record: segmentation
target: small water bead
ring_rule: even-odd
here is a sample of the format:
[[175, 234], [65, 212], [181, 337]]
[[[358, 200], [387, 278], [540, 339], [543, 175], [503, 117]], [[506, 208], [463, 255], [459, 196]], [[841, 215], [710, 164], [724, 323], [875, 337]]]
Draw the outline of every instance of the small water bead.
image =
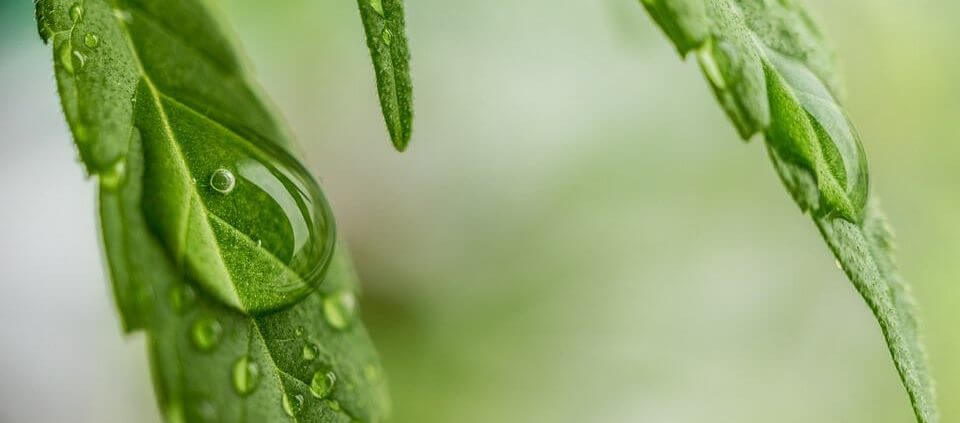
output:
[[332, 391], [337, 379], [336, 374], [331, 370], [319, 370], [313, 374], [310, 385], [310, 391], [313, 396], [317, 398], [326, 398]]
[[381, 38], [383, 42], [386, 46], [390, 46], [392, 43], [393, 34], [392, 33], [388, 28], [385, 28], [381, 34]]
[[73, 55], [76, 60], [76, 62], [75, 69], [80, 70], [85, 66], [86, 62], [86, 56], [82, 53], [79, 51], [73, 51]]
[[216, 319], [209, 317], [201, 317], [194, 322], [191, 329], [191, 339], [195, 347], [201, 351], [207, 352], [215, 348], [221, 340], [223, 329], [221, 325]]
[[75, 23], [82, 21], [84, 15], [84, 11], [83, 6], [79, 3], [74, 3], [69, 10], [69, 15], [71, 20]]
[[170, 288], [169, 295], [169, 299], [171, 307], [176, 313], [182, 313], [189, 309], [192, 306], [196, 299], [196, 294], [192, 287], [186, 284], [175, 284]]
[[126, 174], [126, 163], [125, 159], [118, 159], [115, 163], [99, 174], [101, 186], [109, 190], [112, 190], [117, 188], [124, 182]]
[[356, 298], [352, 292], [348, 291], [340, 291], [329, 295], [324, 300], [323, 309], [326, 320], [331, 327], [340, 330], [344, 329], [350, 325], [354, 318], [356, 311]]
[[339, 402], [335, 400], [326, 400], [325, 402], [324, 400], [324, 405], [331, 409], [336, 411], [340, 411], [341, 410], [341, 406]]
[[364, 376], [367, 380], [371, 382], [376, 381], [379, 377], [379, 371], [377, 367], [371, 364], [367, 364], [369, 365], [364, 366], [363, 372]]
[[302, 337], [304, 335], [305, 331], [303, 326], [297, 326], [294, 331], [296, 336], [298, 337]]
[[96, 48], [99, 44], [99, 38], [96, 34], [92, 33], [87, 33], [84, 37], [84, 44], [89, 48]]
[[237, 360], [234, 364], [232, 371], [233, 386], [237, 393], [242, 396], [250, 395], [256, 388], [260, 379], [260, 369], [257, 363], [245, 356]]
[[[215, 422], [219, 420], [219, 414], [216, 408], [210, 400], [202, 400], [195, 404], [193, 411], [196, 417], [200, 422], [209, 423]], [[188, 419], [188, 421], [196, 421], [193, 419]]]
[[125, 23], [130, 23], [133, 19], [132, 15], [129, 11], [122, 9], [113, 9], [113, 13], [115, 18]]
[[384, 15], [384, 11], [382, 3], [382, 0], [370, 0], [370, 5], [382, 18]]
[[319, 352], [318, 347], [312, 343], [308, 342], [303, 345], [302, 350], [302, 356], [303, 360], [307, 361], [311, 361], [315, 360]]
[[219, 168], [213, 172], [210, 178], [210, 186], [216, 191], [222, 194], [229, 194], [236, 188], [236, 177], [230, 170], [223, 168]]
[[288, 394], [284, 394], [282, 398], [282, 407], [285, 413], [290, 417], [294, 417], [299, 414], [302, 409], [304, 402], [304, 398], [301, 394], [296, 394], [292, 396]]

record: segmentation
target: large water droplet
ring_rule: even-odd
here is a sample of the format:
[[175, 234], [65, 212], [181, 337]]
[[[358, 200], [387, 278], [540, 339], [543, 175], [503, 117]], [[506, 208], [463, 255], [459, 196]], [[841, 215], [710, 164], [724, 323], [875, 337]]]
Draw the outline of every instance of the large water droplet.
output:
[[99, 38], [96, 34], [92, 33], [87, 33], [84, 37], [84, 43], [87, 47], [92, 48], [96, 48], [99, 44]]
[[331, 370], [319, 370], [313, 374], [310, 385], [310, 391], [313, 396], [317, 398], [326, 398], [332, 391], [337, 379], [336, 374]]
[[382, 18], [384, 15], [384, 11], [382, 3], [382, 0], [370, 0], [370, 5]]
[[254, 391], [259, 383], [260, 375], [260, 369], [256, 362], [252, 361], [249, 357], [242, 357], [233, 364], [232, 375], [233, 386], [237, 393], [242, 396], [248, 395]]
[[290, 394], [284, 394], [282, 398], [282, 407], [284, 411], [288, 416], [293, 417], [299, 414], [302, 409], [304, 402], [304, 396], [297, 394], [291, 396]]
[[310, 342], [303, 344], [301, 357], [302, 356], [303, 360], [307, 361], [311, 361], [315, 360], [319, 352], [317, 346]]
[[69, 15], [72, 21], [76, 23], [82, 21], [84, 14], [84, 8], [80, 3], [76, 3], [70, 7], [69, 11]]
[[236, 178], [230, 170], [222, 168], [219, 168], [213, 172], [210, 178], [210, 186], [216, 191], [222, 194], [228, 194], [233, 191], [236, 185]]
[[349, 326], [353, 320], [356, 312], [356, 298], [352, 292], [348, 291], [340, 291], [331, 294], [324, 299], [323, 305], [323, 309], [326, 320], [330, 326], [336, 329], [341, 330]]
[[193, 344], [199, 351], [211, 351], [218, 345], [221, 339], [223, 330], [221, 325], [216, 319], [209, 317], [202, 317], [193, 322], [190, 334]]
[[[144, 192], [169, 192], [171, 184], [186, 184], [182, 189], [195, 191], [189, 213], [183, 213], [183, 205], [151, 196], [144, 197], [146, 217], [165, 244], [185, 267], [186, 272], [204, 291], [223, 303], [248, 314], [260, 314], [282, 309], [298, 302], [322, 281], [335, 249], [335, 233], [332, 213], [319, 187], [306, 169], [286, 151], [267, 140], [241, 137], [218, 126], [185, 106], [171, 103], [166, 110], [172, 124], [173, 139], [163, 141], [177, 143], [177, 154], [153, 146], [159, 143], [145, 142], [145, 156], [184, 162], [187, 172], [175, 172], [162, 166], [146, 167], [144, 175]], [[184, 221], [173, 221], [169, 216], [178, 216], [189, 221], [191, 237], [182, 238]]]
[[[862, 218], [869, 191], [869, 181], [866, 157], [859, 135], [852, 123], [824, 82], [804, 64], [772, 49], [765, 49], [766, 57], [777, 71], [777, 75], [787, 84], [796, 100], [807, 115], [811, 127], [807, 130], [791, 127], [793, 117], [781, 118], [787, 122], [773, 129], [774, 147], [780, 150], [779, 155], [805, 168], [815, 176], [822, 206], [826, 207], [819, 214], [836, 213], [841, 217], [856, 222]], [[797, 115], [793, 111], [785, 110], [778, 113]]]

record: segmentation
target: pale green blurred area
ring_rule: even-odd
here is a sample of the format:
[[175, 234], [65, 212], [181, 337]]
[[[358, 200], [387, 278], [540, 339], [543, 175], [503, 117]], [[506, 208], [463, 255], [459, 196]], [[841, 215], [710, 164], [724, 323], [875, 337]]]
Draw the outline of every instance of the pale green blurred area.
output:
[[[220, 1], [261, 81], [298, 136], [310, 167], [322, 180], [363, 278], [362, 309], [391, 379], [396, 422], [909, 422], [914, 418], [872, 315], [840, 271], [810, 221], [799, 213], [774, 174], [761, 142], [741, 143], [691, 60], [683, 63], [635, 0], [482, 2], [441, 0], [407, 1], [417, 112], [412, 147], [403, 155], [392, 151], [377, 103], [372, 73], [354, 1]], [[36, 37], [29, 1], [0, 5], [0, 99], [0, 309], [0, 421], [157, 422], [140, 335], [122, 338], [99, 260], [91, 183], [84, 181], [56, 100], [49, 52]], [[899, 263], [917, 296], [945, 422], [960, 420], [960, 226], [956, 222], [960, 205], [960, 51], [960, 4], [945, 0], [820, 0], [807, 2], [836, 47], [847, 89], [847, 106], [865, 141], [874, 185], [899, 236]]]

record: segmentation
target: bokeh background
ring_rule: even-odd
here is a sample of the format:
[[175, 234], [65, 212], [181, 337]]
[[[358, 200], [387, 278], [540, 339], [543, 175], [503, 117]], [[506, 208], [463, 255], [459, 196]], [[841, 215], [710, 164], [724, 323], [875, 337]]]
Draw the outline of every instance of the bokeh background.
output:
[[[910, 422], [913, 418], [876, 323], [807, 220], [787, 196], [758, 142], [741, 143], [692, 62], [683, 63], [635, 0], [567, 1], [535, 0], [493, 1], [409, 0], [408, 9], [417, 109], [415, 137], [408, 153], [393, 153], [384, 130], [355, 1], [220, 1], [255, 66], [260, 80], [287, 118], [330, 198], [363, 280], [362, 311], [389, 372], [397, 422]], [[39, 43], [29, 0], [2, 0], [0, 10], [0, 422], [158, 422], [141, 335], [122, 337], [104, 275], [94, 210], [94, 187], [80, 168], [55, 95], [50, 48]], [[960, 3], [947, 0], [808, 0], [837, 50], [848, 89], [847, 106], [864, 137], [876, 189], [899, 235], [899, 262], [918, 299], [945, 421], [960, 421], [960, 224], [960, 48]]]

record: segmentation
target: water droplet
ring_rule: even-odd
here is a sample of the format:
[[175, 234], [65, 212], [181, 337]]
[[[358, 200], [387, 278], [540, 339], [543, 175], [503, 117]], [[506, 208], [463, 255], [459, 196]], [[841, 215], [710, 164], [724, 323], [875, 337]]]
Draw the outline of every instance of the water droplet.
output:
[[125, 23], [129, 23], [132, 22], [133, 18], [130, 12], [126, 10], [122, 9], [113, 9], [113, 13], [115, 18]]
[[376, 381], [379, 377], [379, 371], [377, 367], [371, 364], [367, 364], [363, 370], [364, 376], [367, 380], [371, 382]]
[[210, 186], [216, 191], [222, 194], [228, 194], [232, 192], [236, 186], [236, 177], [230, 170], [223, 168], [219, 168], [213, 172], [210, 178]]
[[390, 46], [392, 43], [393, 34], [392, 33], [388, 28], [385, 28], [382, 33], [381, 36], [382, 41], [385, 45]]
[[319, 351], [317, 346], [312, 343], [308, 342], [302, 346], [302, 356], [303, 360], [308, 361], [313, 361], [317, 356]]
[[96, 34], [92, 33], [87, 33], [84, 37], [84, 43], [87, 47], [92, 48], [96, 48], [99, 44], [99, 38]]
[[253, 392], [257, 387], [260, 377], [260, 369], [256, 362], [252, 361], [249, 357], [243, 357], [235, 361], [232, 372], [233, 387], [240, 396], [245, 396]]
[[336, 382], [336, 374], [331, 370], [321, 370], [316, 372], [315, 372], [311, 380], [310, 389], [312, 395], [317, 398], [325, 398], [330, 394]]
[[64, 41], [58, 49], [57, 54], [59, 61], [61, 65], [68, 73], [72, 74], [74, 73], [73, 58], [73, 50], [71, 45], [69, 41]]
[[79, 51], [74, 50], [73, 53], [74, 58], [75, 56], [76, 62], [75, 69], [80, 70], [85, 66], [86, 60], [86, 56], [82, 53]]
[[304, 335], [305, 331], [303, 326], [297, 326], [294, 331], [295, 331], [295, 335], [298, 337], [302, 337]]
[[382, 18], [384, 15], [384, 11], [382, 3], [382, 0], [370, 0], [370, 5]]
[[113, 190], [119, 187], [125, 179], [126, 173], [126, 159], [118, 159], [115, 163], [99, 174], [101, 186], [106, 189]]
[[339, 402], [335, 400], [326, 400], [325, 402], [324, 400], [324, 405], [331, 409], [336, 411], [340, 411], [341, 407]]
[[219, 414], [211, 401], [207, 400], [201, 400], [194, 405], [193, 410], [194, 418], [188, 418], [188, 421], [194, 421], [198, 420], [205, 423], [212, 423], [219, 420]]
[[331, 294], [324, 299], [323, 310], [327, 321], [333, 328], [341, 330], [349, 326], [353, 319], [356, 311], [356, 299], [353, 293], [349, 291], [340, 291]]
[[765, 49], [766, 57], [776, 71], [774, 82], [788, 86], [793, 98], [808, 118], [806, 123], [794, 122], [797, 110], [790, 110], [790, 100], [780, 101], [779, 107], [773, 109], [780, 115], [789, 113], [790, 117], [780, 117], [778, 121], [789, 122], [774, 125], [769, 131], [768, 142], [779, 151], [781, 157], [792, 158], [791, 162], [802, 167], [815, 177], [821, 207], [816, 213], [821, 216], [833, 213], [849, 221], [858, 222], [862, 219], [869, 191], [869, 179], [865, 153], [858, 133], [850, 120], [834, 97], [828, 85], [805, 64], [771, 49]]
[[82, 21], [84, 15], [84, 11], [83, 6], [79, 3], [74, 3], [69, 10], [69, 15], [71, 20], [76, 23]]
[[182, 313], [189, 309], [196, 300], [196, 294], [192, 287], [183, 283], [172, 285], [169, 292], [169, 299], [171, 307], [176, 313]]
[[302, 409], [304, 402], [304, 396], [297, 394], [292, 396], [288, 394], [284, 394], [282, 398], [282, 407], [286, 414], [291, 417], [295, 417]]
[[191, 339], [195, 347], [201, 351], [210, 351], [218, 345], [221, 339], [223, 330], [221, 325], [216, 319], [209, 317], [201, 317], [193, 323], [191, 331]]
[[[174, 256], [181, 257], [186, 270], [203, 290], [217, 300], [246, 314], [260, 314], [282, 309], [298, 302], [320, 283], [331, 261], [335, 246], [334, 222], [331, 211], [319, 187], [306, 169], [285, 151], [269, 142], [251, 142], [232, 134], [225, 135], [188, 110], [174, 108], [175, 112], [188, 121], [196, 121], [199, 133], [192, 137], [178, 137], [177, 142], [188, 171], [187, 175], [174, 175], [162, 167], [147, 168], [143, 175], [145, 192], [163, 188], [175, 177], [196, 177], [200, 181], [195, 186], [199, 201], [208, 218], [203, 220], [209, 229], [183, 242], [175, 225], [162, 225], [159, 237]], [[169, 220], [173, 205], [145, 196], [145, 213], [148, 220], [158, 222]], [[211, 264], [211, 246], [218, 248], [220, 259]], [[222, 157], [224, 161], [212, 162], [209, 157]]]

